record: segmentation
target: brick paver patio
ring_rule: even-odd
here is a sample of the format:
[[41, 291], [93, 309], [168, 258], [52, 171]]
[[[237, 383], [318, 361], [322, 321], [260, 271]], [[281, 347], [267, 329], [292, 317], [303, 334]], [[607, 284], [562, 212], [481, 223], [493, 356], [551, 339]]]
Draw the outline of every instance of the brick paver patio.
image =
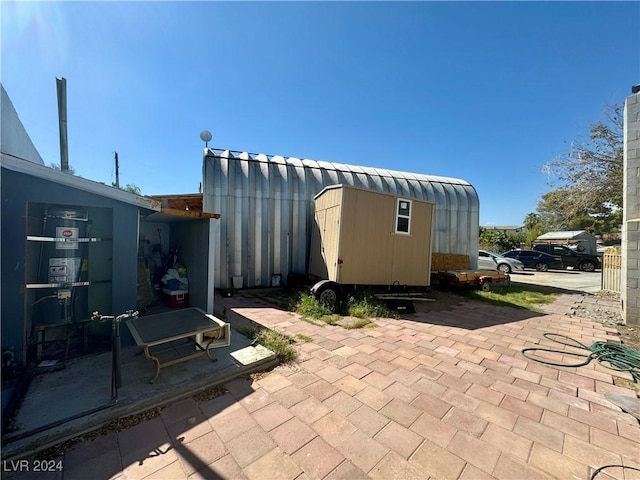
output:
[[[375, 327], [350, 330], [337, 326], [317, 326], [259, 300], [239, 296], [219, 300], [217, 306], [225, 305], [232, 325], [243, 317], [269, 328], [313, 341], [298, 343], [299, 359], [295, 364], [280, 366], [257, 380], [241, 379], [227, 383], [228, 393], [209, 401], [184, 400], [163, 410], [161, 416], [126, 430], [77, 445], [64, 454], [64, 470], [56, 476], [63, 479], [111, 478], [197, 479], [202, 478], [255, 479], [488, 479], [588, 479], [595, 469], [610, 464], [640, 468], [640, 432], [639, 421], [605, 399], [606, 392], [635, 396], [632, 391], [613, 385], [616, 372], [594, 363], [578, 368], [554, 367], [527, 360], [520, 353], [525, 346], [550, 345], [543, 332], [563, 333], [587, 344], [597, 340], [619, 341], [614, 329], [592, 321], [565, 315], [574, 301], [570, 295], [564, 295], [544, 314], [466, 301], [447, 310], [414, 314], [403, 320], [379, 319]], [[609, 468], [607, 474], [616, 479], [640, 479], [639, 471]]]

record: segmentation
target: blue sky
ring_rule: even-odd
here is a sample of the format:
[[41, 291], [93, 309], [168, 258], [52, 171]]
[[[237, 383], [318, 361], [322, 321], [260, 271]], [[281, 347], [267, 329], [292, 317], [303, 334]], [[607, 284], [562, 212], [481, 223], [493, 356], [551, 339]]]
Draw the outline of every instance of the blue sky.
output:
[[60, 162], [55, 77], [67, 78], [69, 160], [78, 175], [110, 184], [115, 179], [114, 152], [119, 152], [121, 184], [136, 184], [144, 194], [197, 193], [202, 173], [202, 129], [213, 133], [212, 147], [383, 168], [464, 179], [474, 185], [480, 198], [480, 225], [519, 225], [550, 187], [540, 167], [568, 149], [571, 142], [585, 138], [591, 124], [603, 118], [606, 104], [622, 103], [640, 81], [640, 2], [631, 2], [17, 2], [1, 2], [1, 80], [32, 139], [47, 164]]

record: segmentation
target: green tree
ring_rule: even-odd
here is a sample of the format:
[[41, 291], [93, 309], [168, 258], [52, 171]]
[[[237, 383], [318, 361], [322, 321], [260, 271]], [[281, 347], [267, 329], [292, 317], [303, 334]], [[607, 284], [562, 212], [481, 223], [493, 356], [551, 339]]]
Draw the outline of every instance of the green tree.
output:
[[[61, 166], [58, 164], [52, 162], [52, 163], [49, 164], [49, 167], [55, 170], [61, 171]], [[73, 166], [69, 165], [69, 168], [68, 173], [73, 174], [71, 175], [76, 175], [76, 172]]]
[[605, 118], [591, 126], [588, 139], [572, 143], [568, 151], [546, 164], [543, 169], [550, 179], [550, 184], [554, 189], [543, 196], [536, 211], [551, 230], [562, 229], [585, 229], [597, 233], [606, 233], [598, 230], [600, 228], [620, 228], [611, 224], [618, 218], [622, 205], [623, 161], [623, 121], [624, 109], [622, 105], [608, 105], [605, 109]]
[[533, 241], [535, 240], [541, 235], [549, 231], [546, 225], [545, 219], [541, 213], [531, 212], [525, 216], [523, 223], [526, 229], [526, 232], [522, 241], [527, 247], [530, 247]]
[[128, 184], [125, 186], [116, 187], [116, 185], [114, 181], [112, 184], [113, 187], [118, 188], [121, 190], [138, 195], [142, 195], [141, 190], [137, 185], [133, 184]]
[[493, 250], [501, 252], [506, 251], [519, 246], [521, 239], [517, 237], [513, 234], [509, 234], [501, 230], [493, 230], [480, 227], [479, 234], [479, 243], [481, 247], [489, 250]]
[[542, 225], [542, 216], [536, 213], [532, 212], [525, 216], [523, 223], [524, 226], [527, 230], [531, 230], [538, 227]]

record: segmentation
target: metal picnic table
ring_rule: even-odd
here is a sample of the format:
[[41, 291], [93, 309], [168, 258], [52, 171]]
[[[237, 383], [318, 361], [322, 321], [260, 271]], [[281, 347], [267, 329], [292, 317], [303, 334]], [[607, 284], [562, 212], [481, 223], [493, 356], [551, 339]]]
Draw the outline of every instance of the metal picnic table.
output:
[[230, 342], [230, 325], [196, 307], [193, 307], [146, 316], [141, 316], [127, 320], [127, 325], [137, 345], [143, 349], [146, 358], [153, 361], [156, 367], [156, 372], [151, 383], [156, 381], [162, 368], [180, 363], [206, 354], [213, 361], [217, 360], [209, 351], [213, 348], [229, 346]]

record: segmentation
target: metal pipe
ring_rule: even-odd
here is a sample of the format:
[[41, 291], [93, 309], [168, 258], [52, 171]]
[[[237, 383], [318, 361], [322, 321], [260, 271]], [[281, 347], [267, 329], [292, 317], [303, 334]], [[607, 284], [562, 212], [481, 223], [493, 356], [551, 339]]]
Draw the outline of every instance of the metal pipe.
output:
[[113, 384], [115, 387], [112, 392], [112, 400], [117, 400], [117, 389], [122, 386], [121, 367], [121, 349], [120, 326], [120, 319], [117, 317], [112, 320], [112, 366]]
[[66, 80], [64, 77], [60, 79], [56, 79], [58, 106], [59, 125], [60, 147], [61, 167], [61, 171], [65, 172], [69, 172], [68, 150], [67, 127], [67, 112], [66, 89]]

